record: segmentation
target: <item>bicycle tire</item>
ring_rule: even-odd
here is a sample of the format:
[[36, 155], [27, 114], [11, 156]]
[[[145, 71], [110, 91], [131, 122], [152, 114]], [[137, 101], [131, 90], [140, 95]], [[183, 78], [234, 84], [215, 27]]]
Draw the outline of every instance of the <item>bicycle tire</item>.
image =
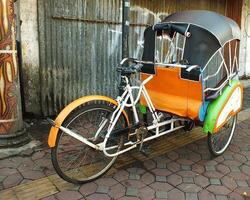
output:
[[[211, 154], [216, 157], [223, 154], [226, 150], [230, 144], [230, 143], [232, 140], [234, 134], [237, 121], [237, 115], [231, 117], [228, 121], [221, 129], [218, 133], [214, 133], [214, 134], [209, 133], [207, 139], [208, 147]], [[230, 133], [224, 132], [226, 131], [230, 131]], [[229, 124], [229, 123], [230, 119], [232, 123]], [[224, 139], [223, 137], [224, 135]], [[219, 145], [221, 146], [218, 146]]]
[[[63, 179], [71, 183], [77, 184], [81, 184], [89, 182], [94, 180], [98, 178], [107, 172], [111, 168], [115, 161], [118, 156], [110, 158], [105, 156], [102, 151], [96, 150], [81, 142], [61, 131], [59, 131], [56, 141], [55, 147], [51, 149], [52, 163], [58, 175]], [[93, 111], [104, 111], [109, 114], [114, 111], [114, 106], [107, 102], [102, 101], [102, 103], [96, 103], [89, 105], [79, 107], [69, 114], [65, 121], [64, 120], [63, 126], [72, 129], [72, 128], [79, 133], [84, 136], [91, 136], [87, 133], [92, 129], [89, 128], [95, 128], [95, 125], [90, 123], [85, 123], [83, 115], [86, 115], [86, 121], [90, 120], [86, 114], [88, 114]], [[84, 158], [86, 161], [83, 162], [83, 155], [77, 156], [75, 160], [72, 164], [76, 161], [76, 168], [74, 166], [64, 169], [63, 163], [67, 164], [72, 161], [70, 159], [72, 155], [70, 153], [75, 152], [77, 153], [85, 150], [85, 147], [89, 152], [88, 156], [85, 151]], [[105, 161], [104, 166], [100, 171], [96, 169], [99, 164], [97, 160], [100, 156]], [[117, 151], [123, 146], [123, 136], [121, 135], [116, 141], [118, 142], [117, 147], [118, 145]], [[123, 127], [128, 126], [125, 116], [122, 114], [120, 118]], [[67, 143], [74, 145], [68, 146], [63, 146], [63, 142]], [[75, 128], [71, 125], [75, 123], [76, 123]], [[77, 118], [81, 124], [77, 124]], [[81, 166], [85, 162], [85, 166]], [[81, 161], [78, 160], [81, 156]], [[63, 152], [67, 150], [70, 152]], [[72, 142], [67, 142], [67, 140], [71, 141]], [[85, 175], [82, 175], [84, 171]], [[106, 136], [104, 134], [102, 137]], [[99, 139], [104, 139], [100, 137]], [[110, 142], [114, 142], [113, 140]], [[89, 175], [86, 173], [90, 173]]]

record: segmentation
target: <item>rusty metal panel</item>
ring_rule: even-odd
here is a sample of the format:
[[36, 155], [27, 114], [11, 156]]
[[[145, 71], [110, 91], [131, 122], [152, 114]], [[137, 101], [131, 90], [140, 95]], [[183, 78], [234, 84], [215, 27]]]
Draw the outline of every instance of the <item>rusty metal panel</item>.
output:
[[[115, 97], [118, 93], [117, 87], [118, 83], [118, 75], [116, 72], [116, 68], [121, 58], [121, 32], [122, 28], [121, 23], [122, 18], [121, 7], [121, 0], [38, 0], [39, 22], [40, 58], [41, 98], [43, 115], [51, 115], [55, 114], [67, 104], [78, 97], [96, 93]], [[143, 32], [147, 24], [151, 24], [159, 21], [172, 12], [189, 9], [204, 9], [213, 10], [224, 14], [226, 2], [226, 0], [195, 0], [195, 2], [190, 0], [131, 0], [131, 21], [129, 49], [130, 57], [140, 58], [142, 54], [143, 44]]]

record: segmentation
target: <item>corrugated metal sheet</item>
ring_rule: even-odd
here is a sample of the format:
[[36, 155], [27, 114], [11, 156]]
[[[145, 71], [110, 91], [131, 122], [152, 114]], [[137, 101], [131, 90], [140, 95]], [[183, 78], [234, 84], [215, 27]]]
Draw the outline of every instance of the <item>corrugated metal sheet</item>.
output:
[[[81, 96], [91, 94], [101, 94], [115, 97], [117, 94], [118, 75], [115, 70], [121, 58], [121, 0], [38, 0], [39, 20], [40, 61], [41, 91], [41, 98], [43, 115], [51, 115], [55, 114], [67, 104], [71, 101]], [[130, 56], [139, 58], [142, 54], [143, 40], [143, 32], [144, 28], [141, 24], [151, 24], [160, 20], [170, 13], [180, 10], [193, 9], [207, 9], [216, 11], [224, 14], [225, 10], [226, 0], [168, 0], [131, 0], [131, 23], [140, 24], [139, 26], [132, 26], [130, 30]]]

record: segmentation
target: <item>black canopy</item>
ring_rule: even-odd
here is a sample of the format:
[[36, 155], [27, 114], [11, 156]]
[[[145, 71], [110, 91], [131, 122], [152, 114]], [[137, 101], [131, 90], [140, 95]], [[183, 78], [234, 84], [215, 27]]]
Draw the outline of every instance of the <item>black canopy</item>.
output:
[[185, 11], [174, 13], [168, 16], [164, 19], [162, 23], [171, 23], [176, 25], [177, 26], [183, 26], [183, 24], [188, 24], [197, 26], [205, 29], [215, 36], [218, 40], [221, 46], [222, 46], [228, 41], [234, 39], [240, 39], [240, 29], [236, 22], [229, 18], [219, 14], [211, 11], [199, 10], [192, 10], [190, 11]]
[[[214, 54], [217, 50], [224, 46], [228, 41], [236, 39], [240, 39], [240, 30], [238, 25], [231, 19], [214, 12], [201, 10], [194, 10], [190, 11], [184, 11], [175, 13], [168, 16], [160, 23], [156, 24], [152, 27], [147, 28], [144, 34], [144, 49], [143, 60], [154, 61], [155, 44], [155, 32], [161, 33], [162, 30], [169, 30], [170, 33], [175, 31], [187, 36], [186, 39], [183, 59], [187, 60], [189, 64], [193, 64], [201, 66], [202, 68], [205, 67], [209, 60]], [[186, 35], [188, 31], [191, 35]]]

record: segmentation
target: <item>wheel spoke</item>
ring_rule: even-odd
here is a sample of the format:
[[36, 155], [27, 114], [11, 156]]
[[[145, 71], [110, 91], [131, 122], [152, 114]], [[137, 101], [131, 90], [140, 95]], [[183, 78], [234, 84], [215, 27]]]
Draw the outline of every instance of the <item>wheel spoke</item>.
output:
[[236, 122], [237, 120], [237, 116], [233, 116], [235, 117], [231, 117], [227, 122], [221, 129], [218, 133], [208, 135], [208, 141], [209, 149], [212, 154], [216, 156], [220, 155], [226, 150], [230, 143], [232, 139], [235, 129]]
[[[56, 148], [52, 152], [52, 160], [56, 170], [61, 177], [70, 182], [75, 183], [82, 183], [96, 178], [104, 173], [110, 168], [114, 161], [115, 161], [116, 157], [108, 157], [104, 156], [103, 151], [95, 150], [84, 143], [79, 141], [65, 133], [60, 132], [58, 139], [58, 143]], [[80, 109], [75, 113], [62, 125], [82, 136], [87, 139], [90, 139], [94, 137], [96, 132], [102, 125], [105, 119], [115, 108], [104, 105], [89, 105]], [[107, 142], [107, 147], [112, 146], [117, 146], [117, 148], [110, 150], [114, 153], [119, 150], [122, 143], [122, 135]], [[97, 144], [103, 142], [109, 123], [108, 123], [103, 126], [101, 131], [95, 142]], [[121, 117], [115, 127], [119, 126], [123, 127], [127, 126], [125, 119], [125, 117]]]

